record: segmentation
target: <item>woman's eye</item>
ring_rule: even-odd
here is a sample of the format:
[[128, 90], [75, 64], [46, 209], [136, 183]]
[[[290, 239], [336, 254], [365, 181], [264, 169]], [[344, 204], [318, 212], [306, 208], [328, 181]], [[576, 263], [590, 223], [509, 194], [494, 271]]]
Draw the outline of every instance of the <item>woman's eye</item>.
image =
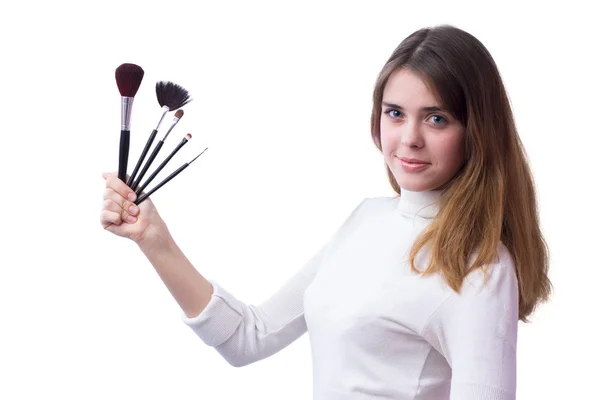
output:
[[390, 117], [394, 118], [398, 118], [402, 115], [401, 114], [398, 110], [390, 109], [388, 110], [387, 110], [384, 112], [390, 116]]
[[447, 120], [442, 116], [438, 115], [434, 115], [430, 118], [435, 125], [441, 125], [447, 122]]
[[[445, 124], [449, 121], [444, 117], [440, 115], [432, 115], [428, 120], [432, 121], [434, 125], [440, 125], [440, 126]], [[391, 117], [393, 119], [397, 119], [402, 118], [403, 114], [399, 110], [393, 109], [389, 109], [384, 112], [384, 113]]]

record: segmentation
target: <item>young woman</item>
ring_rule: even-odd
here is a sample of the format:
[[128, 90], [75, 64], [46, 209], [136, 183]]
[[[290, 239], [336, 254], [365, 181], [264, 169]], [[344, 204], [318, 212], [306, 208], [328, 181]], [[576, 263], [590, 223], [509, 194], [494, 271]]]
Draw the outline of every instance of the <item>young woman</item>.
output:
[[508, 400], [515, 399], [517, 328], [550, 293], [547, 248], [539, 226], [533, 180], [499, 72], [488, 50], [471, 34], [449, 25], [415, 31], [397, 47], [379, 74], [374, 89], [371, 125], [373, 141], [382, 153], [390, 183], [399, 196], [368, 198], [362, 201], [324, 247], [262, 305], [246, 305], [213, 280], [203, 278], [178, 248], [151, 200], [133, 207], [134, 193], [113, 174], [107, 174], [101, 223], [107, 230], [135, 241], [154, 267], [184, 312], [183, 319], [207, 345], [212, 346], [233, 366], [243, 366], [271, 356], [308, 331], [314, 362], [314, 399]]

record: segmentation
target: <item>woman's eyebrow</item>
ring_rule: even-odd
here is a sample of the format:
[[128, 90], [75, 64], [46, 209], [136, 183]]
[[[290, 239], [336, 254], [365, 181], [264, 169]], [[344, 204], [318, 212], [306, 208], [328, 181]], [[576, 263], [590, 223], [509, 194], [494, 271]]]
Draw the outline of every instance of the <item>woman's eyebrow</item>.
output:
[[[439, 112], [444, 111], [446, 111], [437, 106], [429, 106], [427, 107], [422, 107], [421, 110], [426, 112], [439, 111]], [[382, 105], [391, 108], [402, 110], [404, 109], [403, 107], [396, 104], [384, 102], [382, 102]]]

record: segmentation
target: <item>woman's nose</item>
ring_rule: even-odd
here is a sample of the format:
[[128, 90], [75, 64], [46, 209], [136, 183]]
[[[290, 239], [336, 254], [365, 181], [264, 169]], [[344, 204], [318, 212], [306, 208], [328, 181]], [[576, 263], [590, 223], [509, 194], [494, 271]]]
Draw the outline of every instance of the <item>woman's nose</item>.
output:
[[416, 147], [418, 148], [423, 146], [423, 137], [421, 133], [420, 128], [418, 121], [408, 122], [404, 124], [400, 130], [400, 141], [403, 146], [414, 148]]

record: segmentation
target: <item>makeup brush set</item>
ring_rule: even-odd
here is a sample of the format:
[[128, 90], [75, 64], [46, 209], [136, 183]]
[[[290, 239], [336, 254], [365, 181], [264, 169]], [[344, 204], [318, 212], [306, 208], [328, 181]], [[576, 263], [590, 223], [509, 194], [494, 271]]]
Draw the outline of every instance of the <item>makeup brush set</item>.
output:
[[[116, 68], [115, 75], [118, 88], [121, 95], [121, 128], [119, 156], [118, 178], [127, 184], [134, 191], [138, 197], [134, 204], [139, 204], [175, 177], [206, 151], [207, 147], [190, 161], [185, 163], [146, 193], [142, 194], [143, 190], [148, 186], [173, 157], [191, 138], [191, 134], [187, 134], [173, 150], [142, 184], [142, 180], [160, 151], [167, 137], [183, 116], [185, 112], [180, 109], [191, 101], [188, 91], [182, 87], [170, 81], [160, 81], [156, 83], [156, 94], [158, 102], [161, 107], [162, 113], [158, 123], [151, 133], [131, 174], [127, 180], [127, 170], [129, 157], [130, 137], [130, 125], [133, 102], [144, 76], [144, 70], [137, 64], [125, 63]], [[158, 142], [144, 164], [144, 161], [150, 150], [165, 117], [170, 111], [175, 111], [173, 119], [165, 134]]]

